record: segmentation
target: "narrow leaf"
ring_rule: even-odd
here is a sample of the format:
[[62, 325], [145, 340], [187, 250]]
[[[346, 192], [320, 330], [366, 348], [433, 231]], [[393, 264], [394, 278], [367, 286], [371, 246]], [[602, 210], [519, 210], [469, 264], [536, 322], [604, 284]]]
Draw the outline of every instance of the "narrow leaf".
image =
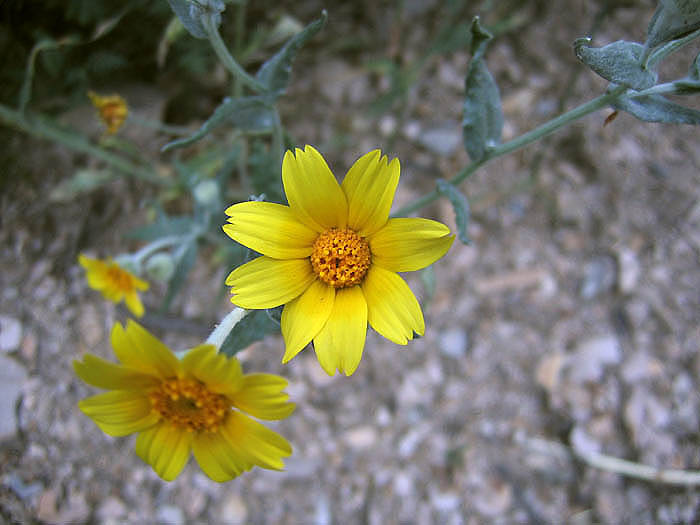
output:
[[470, 51], [473, 57], [473, 60], [477, 60], [482, 59], [487, 47], [489, 41], [493, 38], [492, 34], [481, 26], [479, 17], [475, 16], [472, 21], [469, 31], [470, 39]]
[[50, 191], [49, 198], [50, 202], [69, 202], [100, 187], [116, 177], [111, 171], [105, 170], [100, 171], [85, 169], [78, 171], [71, 177], [62, 181]]
[[202, 21], [202, 16], [213, 16], [215, 25], [218, 26], [221, 20], [221, 13], [225, 8], [224, 3], [219, 0], [168, 0], [171, 8], [177, 16], [186, 30], [195, 38], [204, 39], [208, 38], [206, 30]]
[[589, 47], [590, 39], [586, 38], [579, 38], [574, 43], [574, 49], [577, 57], [600, 76], [614, 83], [637, 90], [647, 89], [657, 83], [657, 72], [642, 68], [641, 61], [643, 46], [635, 42], [617, 41], [600, 48]]
[[291, 75], [292, 64], [297, 53], [303, 45], [323, 28], [327, 20], [327, 13], [324, 9], [321, 14], [321, 18], [308, 25], [299, 33], [290, 39], [281, 49], [281, 50], [263, 64], [257, 72], [256, 77], [263, 85], [265, 85], [270, 93], [276, 96], [280, 95], [287, 89]]
[[179, 247], [174, 255], [177, 259], [176, 267], [172, 277], [169, 282], [166, 296], [161, 307], [161, 311], [165, 312], [169, 309], [173, 300], [184, 284], [189, 273], [195, 262], [197, 257], [198, 247], [197, 241], [194, 239], [188, 243]]
[[274, 123], [274, 108], [270, 106], [267, 98], [259, 96], [250, 96], [232, 99], [227, 97], [216, 109], [206, 122], [194, 133], [188, 137], [173, 141], [162, 147], [161, 151], [165, 152], [172, 149], [189, 145], [201, 139], [218, 126], [227, 123], [245, 132], [258, 132], [271, 129]]
[[640, 120], [648, 122], [700, 125], [700, 111], [682, 106], [672, 102], [660, 95], [648, 95], [646, 96], [633, 98], [629, 97], [620, 97], [613, 105], [614, 108], [625, 111], [633, 115]]
[[173, 236], [185, 236], [198, 226], [190, 216], [170, 216], [160, 210], [157, 216], [156, 220], [152, 223], [132, 230], [126, 235], [130, 238], [148, 242], [157, 240], [164, 237]]
[[468, 236], [467, 230], [470, 213], [470, 209], [468, 201], [465, 195], [461, 192], [453, 185], [443, 179], [437, 181], [437, 188], [440, 193], [448, 198], [453, 207], [455, 214], [455, 218], [458, 231], [458, 237], [463, 244], [470, 244], [471, 242]]
[[220, 351], [223, 355], [231, 356], [255, 342], [263, 339], [266, 335], [279, 332], [279, 322], [275, 322], [271, 317], [271, 313], [266, 310], [255, 310], [249, 312], [242, 320], [237, 323], [222, 344]]
[[658, 45], [669, 41], [700, 28], [700, 0], [661, 0], [650, 22], [647, 32], [647, 39], [645, 43], [645, 48], [650, 50]]

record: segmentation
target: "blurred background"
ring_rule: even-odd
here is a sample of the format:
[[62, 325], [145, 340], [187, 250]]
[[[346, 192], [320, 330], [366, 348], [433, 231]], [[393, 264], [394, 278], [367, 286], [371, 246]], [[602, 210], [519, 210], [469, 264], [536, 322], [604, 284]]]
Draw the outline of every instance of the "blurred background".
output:
[[[288, 438], [295, 450], [283, 473], [256, 470], [222, 486], [208, 480], [192, 462], [175, 482], [165, 484], [133, 452], [133, 438], [109, 438], [77, 410], [76, 401], [96, 392], [75, 378], [70, 362], [87, 351], [113, 360], [108, 331], [128, 314], [88, 288], [76, 259], [81, 251], [104, 257], [139, 248], [126, 232], [153, 222], [158, 209], [175, 215], [193, 207], [180, 185], [160, 186], [116, 175], [87, 188], [64, 185], [78, 173], [104, 170], [102, 160], [0, 125], [0, 521], [23, 523], [651, 523], [691, 523], [700, 520], [700, 494], [696, 489], [649, 482], [596, 469], [576, 459], [571, 450], [598, 452], [661, 468], [700, 470], [700, 358], [700, 152], [694, 127], [641, 123], [625, 113], [605, 125], [606, 109], [516, 153], [488, 164], [462, 186], [471, 204], [470, 245], [456, 244], [431, 272], [406, 277], [424, 306], [427, 334], [401, 348], [370, 332], [360, 367], [352, 377], [325, 375], [310, 348], [282, 367], [282, 338], [272, 334], [238, 354], [246, 370], [283, 374], [298, 410], [288, 419], [271, 426]], [[227, 5], [220, 30], [226, 43], [237, 43], [240, 64], [252, 72], [290, 36], [328, 9], [328, 25], [298, 53], [289, 89], [279, 105], [288, 145], [314, 144], [340, 178], [357, 157], [376, 147], [401, 161], [402, 177], [394, 208], [433, 189], [438, 178], [450, 178], [469, 162], [460, 138], [463, 85], [468, 60], [466, 32], [475, 13], [495, 35], [485, 59], [501, 90], [506, 141], [601, 93], [607, 84], [575, 60], [572, 40], [592, 33], [598, 46], [620, 39], [643, 41], [654, 1], [492, 1], [309, 2], [249, 2], [239, 23], [237, 5]], [[30, 52], [38, 41], [75, 36], [81, 44], [55, 46], [37, 55], [30, 108], [99, 142], [105, 137], [86, 92], [119, 93], [128, 101], [131, 118], [196, 129], [230, 92], [230, 82], [206, 40], [167, 36], [172, 14], [166, 1], [6, 0], [0, 4], [0, 104], [16, 107]], [[157, 312], [165, 289], [156, 285], [143, 296], [147, 311], [142, 323], [177, 351], [196, 345], [231, 308], [223, 280], [231, 268], [217, 250], [203, 248], [166, 313]], [[213, 137], [175, 154], [159, 152], [172, 135], [128, 121], [109, 145], [133, 160], [149, 162], [162, 177], [173, 177], [173, 159], [185, 160], [211, 147]], [[698, 51], [697, 41], [664, 66], [660, 76], [681, 77]], [[245, 178], [233, 168], [222, 197], [231, 201], [249, 191]], [[452, 206], [442, 199], [419, 213], [455, 226]], [[213, 134], [219, 146], [234, 140], [225, 126]], [[100, 37], [105, 22], [114, 26]]]

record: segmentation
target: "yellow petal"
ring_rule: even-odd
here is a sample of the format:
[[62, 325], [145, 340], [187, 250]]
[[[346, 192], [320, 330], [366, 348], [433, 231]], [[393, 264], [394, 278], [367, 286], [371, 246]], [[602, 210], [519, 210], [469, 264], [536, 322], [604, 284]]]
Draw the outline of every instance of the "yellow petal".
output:
[[237, 449], [237, 453], [246, 458], [251, 458], [255, 464], [263, 468], [279, 470], [284, 468], [283, 458], [291, 455], [292, 449], [288, 441], [280, 435], [241, 413], [235, 411], [230, 414], [220, 432], [230, 445]]
[[287, 417], [294, 411], [295, 404], [288, 402], [289, 396], [283, 390], [287, 387], [288, 381], [278, 375], [260, 373], [244, 375], [243, 384], [239, 391], [231, 398], [234, 405], [241, 410], [259, 419], [272, 420], [278, 420]]
[[361, 359], [366, 337], [367, 327], [367, 305], [360, 285], [337, 290], [333, 309], [326, 323], [314, 340], [314, 348], [319, 362], [324, 370], [331, 376], [335, 374], [336, 369], [349, 376], [355, 371]]
[[291, 210], [299, 221], [316, 232], [320, 233], [332, 227], [344, 228], [347, 223], [348, 208], [346, 198], [340, 186], [320, 153], [311, 146], [307, 145], [304, 151], [297, 148], [294, 155], [290, 150], [285, 153], [282, 168], [282, 177], [286, 195]]
[[157, 385], [159, 381], [155, 377], [132, 370], [105, 360], [101, 358], [90, 354], [83, 355], [83, 361], [73, 361], [73, 365], [77, 375], [84, 381], [93, 386], [100, 388], [114, 390], [132, 390], [148, 388]]
[[115, 323], [112, 332], [111, 338], [114, 351], [119, 360], [126, 366], [135, 370], [162, 378], [177, 377], [181, 369], [180, 363], [171, 350], [137, 323], [129, 319], [125, 330], [120, 323]]
[[112, 436], [123, 436], [146, 429], [157, 423], [159, 415], [151, 411], [151, 404], [144, 392], [124, 391], [112, 391], [81, 400], [78, 404], [80, 410], [92, 419], [100, 428], [105, 433]]
[[286, 348], [282, 363], [286, 363], [302, 350], [319, 332], [327, 320], [333, 307], [335, 289], [316, 279], [301, 296], [286, 305], [283, 310], [281, 320], [281, 329]]
[[234, 357], [230, 358], [218, 353], [215, 345], [203, 344], [189, 350], [182, 360], [182, 366], [185, 374], [194, 377], [206, 385], [208, 390], [226, 395], [232, 395], [240, 389], [243, 381], [243, 377], [239, 361]]
[[311, 283], [315, 278], [309, 259], [299, 259], [279, 260], [261, 256], [234, 269], [226, 279], [226, 285], [231, 286], [232, 302], [240, 307], [250, 309], [258, 309], [273, 308], [289, 302], [300, 295]]
[[179, 475], [188, 460], [194, 434], [181, 429], [173, 425], [162, 423], [151, 428], [139, 434], [136, 441], [136, 452], [139, 457], [151, 466], [160, 477], [166, 481], [171, 481]]
[[372, 263], [394, 272], [403, 272], [419, 270], [428, 266], [440, 258], [448, 251], [454, 240], [448, 227], [436, 221], [420, 218], [398, 218], [389, 220], [386, 225], [374, 234], [369, 240], [370, 249], [372, 254]]
[[405, 344], [413, 338], [413, 331], [423, 336], [425, 328], [423, 316], [419, 305], [413, 293], [403, 279], [395, 273], [376, 265], [372, 265], [361, 285], [368, 305], [368, 320], [371, 326], [384, 337], [398, 344]]
[[348, 200], [349, 211], [348, 226], [354, 230], [361, 236], [368, 237], [381, 228], [387, 221], [399, 178], [400, 166], [398, 158], [393, 159], [389, 164], [386, 156], [381, 157], [380, 150], [374, 150], [364, 155], [353, 164], [343, 181], [342, 188]]
[[125, 303], [128, 309], [137, 317], [142, 317], [144, 313], [144, 307], [136, 291], [132, 289], [132, 291], [124, 294]]
[[305, 226], [295, 217], [288, 206], [266, 202], [255, 202], [251, 201], [233, 205], [226, 210], [229, 224], [223, 226], [224, 232], [234, 240], [255, 251], [267, 256], [279, 259], [292, 259], [308, 257], [311, 253], [313, 243], [318, 236], [317, 232]]
[[224, 482], [232, 480], [243, 472], [251, 469], [254, 465], [248, 458], [243, 456], [223, 438], [220, 433], [201, 432], [195, 435], [192, 444], [192, 451], [199, 466], [208, 477], [217, 482]]

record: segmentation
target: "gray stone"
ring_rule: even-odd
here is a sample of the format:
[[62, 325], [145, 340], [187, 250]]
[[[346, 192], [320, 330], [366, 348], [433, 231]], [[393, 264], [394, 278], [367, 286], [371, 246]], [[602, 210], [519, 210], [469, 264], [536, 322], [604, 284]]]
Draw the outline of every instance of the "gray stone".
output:
[[603, 375], [605, 367], [611, 365], [619, 364], [622, 357], [622, 352], [619, 342], [615, 336], [611, 335], [606, 335], [599, 337], [590, 339], [580, 343], [568, 363], [569, 376], [573, 381], [580, 382], [588, 381], [593, 382], [600, 381]]
[[428, 149], [440, 155], [448, 156], [455, 152], [461, 143], [462, 137], [461, 130], [456, 126], [446, 126], [437, 127], [426, 130], [419, 137], [419, 142]]
[[0, 315], [0, 352], [11, 352], [18, 349], [21, 343], [22, 329], [21, 323], [18, 319], [8, 316]]
[[156, 516], [158, 521], [170, 525], [181, 525], [185, 523], [185, 517], [183, 511], [179, 508], [175, 506], [171, 505], [164, 505], [158, 509]]
[[17, 429], [17, 423], [15, 406], [27, 377], [26, 371], [19, 363], [12, 359], [0, 354], [0, 441], [10, 438], [14, 435]]
[[594, 259], [586, 264], [584, 270], [584, 276], [580, 290], [580, 294], [583, 299], [591, 299], [602, 293], [610, 290], [614, 285], [616, 281], [617, 273], [615, 262], [610, 256], [602, 256]]
[[467, 353], [468, 339], [467, 332], [461, 328], [448, 329], [439, 336], [439, 346], [444, 355], [457, 359], [464, 357]]

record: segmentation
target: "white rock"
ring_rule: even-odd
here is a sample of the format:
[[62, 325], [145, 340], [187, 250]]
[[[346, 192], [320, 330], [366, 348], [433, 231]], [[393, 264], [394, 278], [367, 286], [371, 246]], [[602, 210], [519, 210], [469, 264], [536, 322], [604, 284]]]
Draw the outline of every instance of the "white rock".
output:
[[22, 329], [21, 323], [18, 319], [8, 316], [0, 315], [0, 352], [11, 352], [18, 349], [21, 343]]
[[442, 352], [448, 356], [457, 359], [464, 357], [467, 352], [468, 341], [467, 332], [462, 328], [454, 328], [447, 330], [440, 335], [438, 344]]
[[14, 436], [17, 428], [16, 412], [15, 407], [18, 398], [21, 392], [27, 376], [25, 369], [17, 361], [0, 354], [0, 441]]
[[639, 281], [641, 274], [641, 266], [636, 253], [632, 250], [628, 248], [622, 248], [617, 251], [618, 273], [619, 271], [618, 284], [619, 288], [622, 293], [630, 293], [635, 289]]
[[359, 449], [366, 449], [371, 447], [377, 442], [377, 432], [372, 426], [366, 425], [353, 428], [346, 432], [345, 439], [346, 443], [352, 448]]
[[183, 511], [179, 508], [175, 506], [171, 505], [164, 505], [158, 509], [156, 516], [158, 521], [170, 525], [181, 525], [185, 523], [185, 519]]
[[589, 339], [579, 344], [574, 354], [571, 358], [568, 364], [569, 374], [572, 380], [580, 382], [588, 381], [593, 382], [599, 381], [602, 377], [606, 366], [618, 364], [623, 356], [619, 342], [615, 336], [611, 335], [606, 335], [600, 337]]
[[239, 494], [233, 493], [222, 504], [220, 512], [220, 518], [223, 523], [241, 524], [246, 522], [248, 515], [248, 510], [245, 501]]
[[440, 155], [448, 156], [455, 152], [461, 143], [462, 137], [461, 130], [455, 125], [446, 125], [439, 127], [431, 128], [422, 133], [419, 137], [419, 142], [428, 149]]

